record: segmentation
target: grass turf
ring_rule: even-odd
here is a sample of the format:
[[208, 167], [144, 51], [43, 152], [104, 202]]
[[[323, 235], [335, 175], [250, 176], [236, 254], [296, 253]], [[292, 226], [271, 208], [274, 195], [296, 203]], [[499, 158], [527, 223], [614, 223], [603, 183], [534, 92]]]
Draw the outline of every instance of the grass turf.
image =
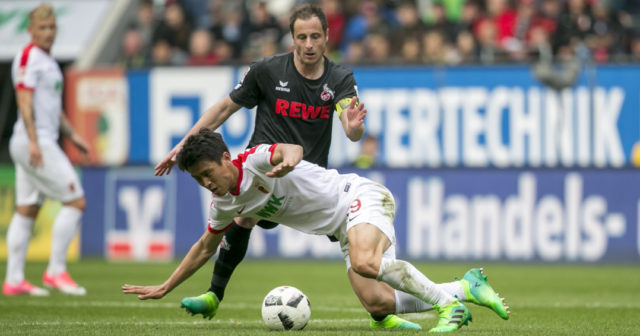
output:
[[[208, 264], [162, 300], [138, 301], [135, 296], [121, 294], [120, 287], [123, 283], [145, 285], [160, 284], [173, 270], [177, 264], [147, 264], [109, 263], [99, 260], [84, 260], [69, 266], [71, 275], [89, 291], [87, 297], [71, 297], [55, 292], [49, 297], [0, 297], [0, 334], [9, 335], [273, 335], [278, 333], [266, 330], [261, 321], [261, 301], [269, 290], [280, 285], [292, 285], [309, 295], [312, 309], [311, 321], [303, 331], [304, 335], [357, 335], [386, 332], [368, 329], [368, 317], [350, 288], [342, 262], [247, 260], [236, 271], [216, 317], [212, 321], [190, 316], [178, 307], [182, 297], [200, 294], [208, 288], [212, 263]], [[506, 300], [512, 311], [511, 319], [505, 322], [488, 309], [468, 303], [474, 321], [457, 334], [487, 335], [640, 335], [640, 267], [632, 266], [509, 264], [486, 264], [485, 271], [491, 284]], [[467, 269], [478, 265], [455, 263], [414, 263], [418, 268], [435, 282], [451, 281], [454, 276], [462, 276]], [[393, 335], [412, 335], [423, 333], [436, 324], [436, 314], [429, 312], [421, 314], [408, 314], [406, 318], [422, 325], [423, 331], [393, 331]], [[27, 267], [27, 279], [38, 285], [45, 267], [44, 263], [30, 263]], [[7, 264], [1, 263], [0, 269], [5, 270]]]

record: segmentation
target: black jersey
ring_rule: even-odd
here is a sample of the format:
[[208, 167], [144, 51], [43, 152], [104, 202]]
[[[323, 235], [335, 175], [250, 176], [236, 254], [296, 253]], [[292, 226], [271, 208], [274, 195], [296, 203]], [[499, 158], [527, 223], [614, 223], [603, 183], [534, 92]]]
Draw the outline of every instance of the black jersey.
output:
[[251, 65], [243, 80], [238, 84], [230, 94], [230, 98], [237, 104], [250, 109], [257, 105], [257, 111], [254, 131], [249, 144], [249, 148], [259, 144], [288, 143], [301, 145], [304, 149], [303, 159], [327, 167], [331, 139], [334, 105], [343, 99], [357, 95], [357, 87], [351, 70], [330, 61], [325, 57], [324, 72], [320, 78], [315, 80], [306, 79], [295, 69], [293, 52], [266, 58]]

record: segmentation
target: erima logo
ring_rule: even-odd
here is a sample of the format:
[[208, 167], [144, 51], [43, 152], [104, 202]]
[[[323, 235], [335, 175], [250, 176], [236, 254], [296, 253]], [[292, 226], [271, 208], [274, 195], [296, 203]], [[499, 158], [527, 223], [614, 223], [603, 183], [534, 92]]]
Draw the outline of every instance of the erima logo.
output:
[[288, 84], [288, 82], [279, 81], [279, 85], [281, 86], [277, 86], [275, 87], [276, 91], [279, 91], [290, 92], [290, 88], [286, 87]]

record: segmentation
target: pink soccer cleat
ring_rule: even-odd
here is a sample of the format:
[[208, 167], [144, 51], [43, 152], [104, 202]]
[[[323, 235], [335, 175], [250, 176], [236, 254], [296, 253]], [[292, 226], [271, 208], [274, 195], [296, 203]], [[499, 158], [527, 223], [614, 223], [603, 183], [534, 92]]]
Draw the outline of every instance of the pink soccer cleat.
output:
[[49, 296], [49, 291], [45, 289], [37, 287], [25, 280], [23, 280], [20, 284], [16, 285], [12, 285], [5, 281], [3, 285], [3, 290], [2, 288], [3, 295], [8, 296], [26, 295], [37, 296]]
[[78, 296], [82, 296], [86, 295], [86, 288], [79, 286], [76, 282], [71, 279], [70, 275], [66, 271], [59, 274], [55, 276], [50, 276], [46, 270], [42, 279], [44, 286], [49, 288], [56, 289], [65, 294]]

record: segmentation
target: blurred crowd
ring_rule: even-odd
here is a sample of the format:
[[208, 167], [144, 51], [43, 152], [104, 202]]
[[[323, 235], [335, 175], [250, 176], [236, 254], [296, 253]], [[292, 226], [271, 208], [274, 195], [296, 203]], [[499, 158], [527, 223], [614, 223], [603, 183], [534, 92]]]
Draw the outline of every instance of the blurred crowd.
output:
[[136, 20], [128, 28], [123, 39], [121, 65], [132, 68], [178, 65], [212, 65], [247, 64], [260, 58], [292, 50], [288, 19], [291, 7], [308, 2], [318, 3], [327, 16], [329, 28], [329, 42], [327, 54], [332, 60], [349, 65], [414, 65], [419, 64], [436, 65], [522, 63], [532, 63], [543, 57], [559, 60], [578, 57], [598, 63], [640, 61], [640, 0], [325, 0], [311, 1], [289, 0], [140, 0]]

